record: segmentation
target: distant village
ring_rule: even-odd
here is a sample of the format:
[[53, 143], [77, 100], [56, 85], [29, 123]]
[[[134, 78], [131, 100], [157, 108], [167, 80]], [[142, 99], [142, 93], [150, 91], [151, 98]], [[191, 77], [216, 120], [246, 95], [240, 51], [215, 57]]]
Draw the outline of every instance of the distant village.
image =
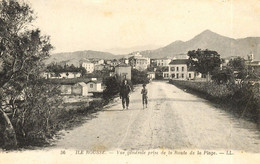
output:
[[[131, 70], [135, 69], [139, 71], [146, 72], [147, 76], [150, 80], [158, 79], [159, 80], [167, 80], [171, 79], [178, 80], [191, 80], [202, 81], [206, 79], [206, 75], [204, 75], [198, 72], [193, 68], [189, 66], [189, 60], [187, 54], [181, 54], [176, 56], [172, 58], [168, 57], [155, 59], [151, 59], [147, 57], [142, 56], [139, 52], [135, 52], [128, 55], [128, 57], [124, 57], [120, 59], [105, 60], [103, 59], [94, 59], [94, 58], [77, 61], [72, 61], [56, 63], [52, 63], [47, 66], [47, 70], [43, 73], [44, 79], [50, 79], [57, 83], [61, 84], [61, 90], [62, 94], [67, 95], [90, 96], [94, 96], [98, 95], [102, 93], [106, 86], [101, 82], [105, 75], [111, 77], [116, 76], [122, 79], [126, 79], [131, 80]], [[251, 52], [247, 57], [246, 62], [247, 66], [256, 71], [260, 72], [260, 61], [254, 61], [254, 56]], [[238, 56], [232, 56], [227, 58], [222, 58], [221, 69], [224, 68], [231, 59], [238, 58]]]

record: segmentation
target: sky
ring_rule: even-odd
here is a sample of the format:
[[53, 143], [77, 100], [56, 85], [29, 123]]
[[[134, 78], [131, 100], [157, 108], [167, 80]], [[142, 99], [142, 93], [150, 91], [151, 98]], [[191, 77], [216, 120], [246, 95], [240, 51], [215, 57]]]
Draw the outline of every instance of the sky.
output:
[[156, 47], [165, 46], [177, 40], [187, 41], [203, 31], [207, 29], [222, 35], [234, 38], [241, 38], [251, 36], [260, 36], [260, 0], [166, 0], [27, 0], [36, 14], [37, 18], [34, 23], [34, 26], [40, 28], [44, 35], [49, 35], [52, 43], [55, 48], [53, 53], [64, 52], [69, 52], [85, 50], [89, 50], [106, 51], [110, 49], [129, 48], [144, 46]]

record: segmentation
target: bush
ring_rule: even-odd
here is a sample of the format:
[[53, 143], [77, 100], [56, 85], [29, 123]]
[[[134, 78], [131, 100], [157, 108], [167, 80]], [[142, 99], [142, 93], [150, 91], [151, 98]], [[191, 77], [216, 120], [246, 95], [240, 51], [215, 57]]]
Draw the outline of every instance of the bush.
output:
[[140, 84], [144, 84], [145, 82], [145, 84], [149, 83], [149, 80], [147, 76], [148, 76], [146, 72], [144, 71], [140, 71], [136, 69], [132, 69], [131, 73], [132, 71], [131, 80], [133, 85]]
[[224, 84], [228, 82], [232, 82], [234, 81], [234, 77], [233, 70], [229, 68], [226, 68], [222, 70], [216, 70], [214, 71], [212, 76], [212, 80], [219, 84]]
[[56, 85], [48, 84], [44, 84], [41, 82], [37, 82], [24, 90], [24, 100], [18, 101], [14, 103], [16, 107], [12, 115], [11, 120], [14, 126], [16, 133], [19, 146], [29, 145], [33, 145], [44, 142], [54, 134], [53, 127], [55, 127], [57, 123], [56, 121], [59, 111], [58, 107], [62, 102], [59, 96], [59, 91]]
[[224, 104], [230, 106], [232, 111], [237, 114], [241, 117], [246, 117], [254, 120], [255, 121], [258, 119], [260, 106], [260, 100], [259, 85], [257, 84], [253, 85], [249, 83], [233, 84], [234, 83], [220, 84], [212, 82], [200, 82], [182, 81], [172, 80], [169, 82], [179, 87], [184, 88], [197, 93], [204, 95], [207, 99], [212, 100], [218, 103]]
[[106, 87], [104, 91], [103, 92], [103, 98], [106, 99], [110, 99], [119, 93], [120, 87], [120, 83], [119, 79], [118, 79], [115, 77], [108, 77], [104, 79], [103, 82], [104, 83]]

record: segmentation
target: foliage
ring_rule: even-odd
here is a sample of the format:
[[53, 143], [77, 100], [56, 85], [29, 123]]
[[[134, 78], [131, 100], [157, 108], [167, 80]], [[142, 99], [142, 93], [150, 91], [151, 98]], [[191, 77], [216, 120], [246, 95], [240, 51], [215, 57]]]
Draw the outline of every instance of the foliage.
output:
[[120, 89], [120, 82], [118, 78], [114, 77], [108, 77], [104, 79], [103, 82], [104, 83], [106, 87], [104, 91], [103, 92], [103, 97], [106, 99], [110, 99], [114, 96], [118, 94]]
[[79, 72], [83, 75], [87, 74], [86, 73], [86, 71], [84, 67], [75, 67], [73, 64], [69, 66], [67, 65], [62, 66], [58, 64], [51, 64], [47, 66], [47, 71], [49, 72], [53, 72], [57, 75], [59, 75], [59, 73], [66, 72]]
[[199, 49], [197, 50], [193, 50], [188, 52], [189, 59], [189, 63], [193, 68], [194, 66], [195, 70], [203, 74], [212, 74], [214, 69], [219, 68], [221, 63], [220, 55], [215, 51], [207, 50], [209, 49], [203, 50]]
[[232, 70], [237, 72], [236, 77], [237, 78], [242, 80], [246, 79], [248, 70], [246, 66], [245, 59], [241, 58], [242, 57], [239, 57], [232, 59], [228, 62], [227, 66], [229, 66]]
[[235, 113], [241, 117], [245, 116], [256, 121], [258, 119], [257, 117], [260, 113], [259, 109], [260, 105], [260, 99], [259, 84], [255, 84], [253, 85], [250, 83], [245, 83], [243, 82], [238, 84], [230, 83], [222, 84], [218, 84], [210, 82], [199, 82], [183, 81], [171, 80], [170, 82], [175, 85], [179, 87], [187, 89], [193, 91], [202, 95], [206, 98], [217, 102], [221, 104], [225, 104], [231, 106], [231, 110]]
[[148, 73], [144, 71], [140, 71], [136, 69], [132, 69], [131, 72], [131, 80], [133, 84], [134, 85], [138, 84], [142, 84], [146, 83], [145, 84], [149, 83], [149, 80], [147, 76], [149, 76], [146, 74]]
[[33, 29], [31, 23], [34, 19], [34, 15], [29, 5], [25, 3], [14, 0], [4, 0], [0, 2], [0, 58], [1, 64], [0, 77], [0, 117], [4, 119], [4, 125], [2, 125], [4, 131], [0, 132], [4, 137], [4, 148], [13, 148], [17, 147], [17, 143], [21, 145], [24, 141], [28, 141], [35, 137], [46, 138], [48, 135], [48, 130], [55, 115], [55, 110], [59, 103], [58, 98], [58, 94], [54, 86], [40, 82], [41, 77], [40, 75], [43, 70], [43, 60], [47, 58], [52, 47], [48, 36], [42, 36], [39, 29]]
[[58, 86], [53, 85], [49, 83], [49, 84], [39, 80], [32, 83], [24, 89], [23, 99], [14, 103], [15, 108], [12, 114], [12, 122], [14, 126], [17, 136], [18, 141], [20, 141], [20, 146], [32, 144], [35, 144], [41, 141], [44, 142], [47, 138], [51, 137], [54, 132], [52, 129], [57, 125], [55, 121], [57, 117], [59, 110], [58, 106], [61, 104], [61, 99], [59, 96], [60, 90], [59, 92]]
[[85, 75], [84, 77], [91, 78], [103, 78], [103, 79], [110, 76], [110, 70], [107, 68], [102, 69], [104, 70], [96, 70], [93, 72]]
[[219, 69], [214, 70], [212, 74], [213, 74], [212, 76], [212, 80], [216, 82], [217, 84], [221, 84], [229, 82], [234, 82], [234, 77], [233, 70], [229, 67], [226, 68], [221, 70]]

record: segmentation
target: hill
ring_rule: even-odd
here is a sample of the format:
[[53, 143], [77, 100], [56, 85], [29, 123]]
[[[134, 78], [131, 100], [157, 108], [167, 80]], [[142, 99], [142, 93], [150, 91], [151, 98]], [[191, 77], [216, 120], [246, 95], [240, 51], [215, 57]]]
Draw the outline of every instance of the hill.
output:
[[180, 41], [176, 41], [164, 47], [155, 50], [147, 51], [142, 51], [141, 54], [148, 57], [153, 58], [169, 57], [173, 57], [179, 54], [187, 53], [190, 50], [195, 50], [199, 48], [202, 49], [208, 49], [217, 51], [221, 56], [222, 57], [236, 56], [240, 56], [244, 57], [250, 53], [251, 52], [255, 53], [254, 54], [256, 59], [260, 60], [260, 37], [250, 37], [239, 39], [235, 39], [223, 36], [213, 32], [209, 30], [206, 30], [201, 33], [190, 40], [186, 41], [187, 42]]
[[[221, 56], [223, 58], [233, 56], [237, 56], [246, 57], [251, 51], [254, 55], [256, 60], [260, 60], [260, 37], [250, 37], [238, 39], [235, 39], [223, 36], [209, 30], [205, 30], [190, 40], [186, 41], [186, 42], [178, 40], [164, 47], [153, 50], [147, 50], [139, 52], [144, 56], [152, 58], [174, 57], [180, 54], [186, 54], [190, 50], [195, 50], [199, 48], [202, 49], [208, 49], [217, 51]], [[105, 52], [86, 50], [88, 51], [78, 51], [74, 52], [58, 53], [51, 55], [51, 57], [44, 62], [47, 64], [54, 62], [61, 63], [66, 63], [70, 65], [73, 64], [76, 66], [78, 66], [80, 60], [91, 58], [104, 59], [118, 59], [128, 55], [115, 55], [109, 52]]]
[[90, 58], [103, 59], [113, 59], [119, 57], [110, 53], [106, 52], [94, 51], [88, 50], [86, 51], [79, 51], [73, 52], [57, 53], [50, 56], [45, 62], [47, 64], [49, 64], [53, 62], [58, 62], [56, 63], [63, 62], [70, 64], [68, 65], [74, 64], [76, 67], [78, 63], [78, 61]]

